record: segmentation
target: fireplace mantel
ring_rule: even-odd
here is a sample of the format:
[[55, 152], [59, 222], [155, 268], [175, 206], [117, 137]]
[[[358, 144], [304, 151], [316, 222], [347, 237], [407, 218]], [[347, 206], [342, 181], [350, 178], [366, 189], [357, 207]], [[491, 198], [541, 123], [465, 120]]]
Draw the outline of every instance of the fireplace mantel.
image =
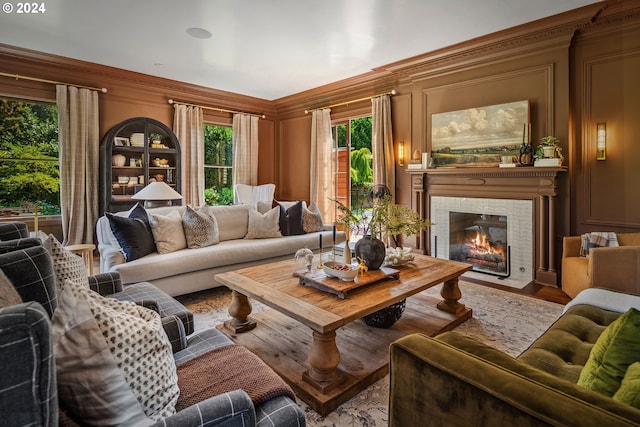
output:
[[[407, 170], [411, 177], [412, 208], [428, 219], [431, 208], [430, 197], [435, 196], [532, 200], [534, 205], [533, 231], [535, 236], [534, 263], [536, 270], [535, 278], [537, 282], [556, 286], [558, 282], [554, 241], [556, 222], [556, 198], [558, 190], [557, 179], [559, 173], [565, 172], [567, 168], [557, 167], [527, 167], [505, 168], [491, 167], [493, 168], [441, 168], [421, 170]], [[417, 251], [431, 254], [429, 229], [415, 239], [415, 247]]]

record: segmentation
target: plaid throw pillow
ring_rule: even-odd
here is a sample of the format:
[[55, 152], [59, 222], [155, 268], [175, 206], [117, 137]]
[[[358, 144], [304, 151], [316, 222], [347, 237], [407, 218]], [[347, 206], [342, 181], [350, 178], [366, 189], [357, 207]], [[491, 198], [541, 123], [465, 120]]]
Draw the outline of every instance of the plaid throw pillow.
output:
[[604, 247], [615, 247], [619, 246], [616, 233], [614, 232], [593, 232], [589, 233], [581, 234], [581, 240], [580, 257], [589, 257], [589, 252], [591, 248]]

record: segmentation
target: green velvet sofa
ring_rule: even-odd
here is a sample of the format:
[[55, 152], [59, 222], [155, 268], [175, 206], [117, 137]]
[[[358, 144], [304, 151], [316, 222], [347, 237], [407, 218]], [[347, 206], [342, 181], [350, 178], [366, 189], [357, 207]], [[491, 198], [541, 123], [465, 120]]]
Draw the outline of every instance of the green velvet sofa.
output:
[[576, 384], [581, 371], [597, 338], [607, 326], [631, 307], [640, 307], [640, 296], [601, 289], [592, 288], [584, 291], [568, 304], [559, 319], [521, 355], [515, 358], [470, 337], [454, 332], [448, 332], [433, 338], [418, 334], [403, 337], [392, 344], [390, 350], [390, 384], [389, 427], [428, 426], [578, 426], [583, 427], [640, 426], [640, 410]]

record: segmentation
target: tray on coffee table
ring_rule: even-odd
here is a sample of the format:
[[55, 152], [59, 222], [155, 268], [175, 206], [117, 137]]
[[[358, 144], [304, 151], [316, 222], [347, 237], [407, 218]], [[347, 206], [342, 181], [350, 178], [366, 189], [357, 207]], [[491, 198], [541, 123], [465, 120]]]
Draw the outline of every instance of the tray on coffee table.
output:
[[348, 293], [363, 286], [369, 285], [388, 278], [398, 279], [400, 270], [384, 266], [377, 270], [369, 270], [366, 274], [356, 276], [353, 281], [346, 281], [333, 277], [328, 276], [322, 269], [316, 269], [309, 272], [306, 270], [296, 270], [293, 274], [299, 278], [299, 283], [305, 285], [310, 286], [316, 289], [333, 294], [342, 299], [346, 298]]

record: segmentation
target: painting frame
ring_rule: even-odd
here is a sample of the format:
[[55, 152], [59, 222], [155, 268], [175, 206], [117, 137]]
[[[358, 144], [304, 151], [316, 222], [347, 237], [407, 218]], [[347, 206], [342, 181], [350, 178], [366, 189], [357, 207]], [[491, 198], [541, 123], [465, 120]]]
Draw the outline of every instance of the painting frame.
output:
[[431, 154], [436, 167], [494, 167], [500, 165], [502, 156], [518, 156], [521, 145], [530, 139], [530, 100], [524, 100], [510, 102], [447, 112], [435, 113], [431, 115]]

